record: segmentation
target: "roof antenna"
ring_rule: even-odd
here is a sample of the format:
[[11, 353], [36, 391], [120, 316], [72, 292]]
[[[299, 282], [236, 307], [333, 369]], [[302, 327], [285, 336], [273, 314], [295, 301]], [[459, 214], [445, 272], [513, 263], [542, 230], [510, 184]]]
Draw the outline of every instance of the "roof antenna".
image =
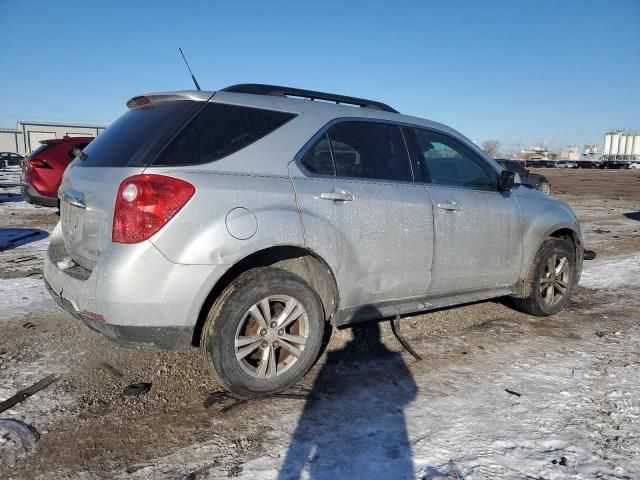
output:
[[194, 83], [197, 90], [200, 91], [201, 91], [201, 89], [191, 69], [181, 48], [179, 48], [179, 50], [186, 65], [191, 75], [193, 82]]

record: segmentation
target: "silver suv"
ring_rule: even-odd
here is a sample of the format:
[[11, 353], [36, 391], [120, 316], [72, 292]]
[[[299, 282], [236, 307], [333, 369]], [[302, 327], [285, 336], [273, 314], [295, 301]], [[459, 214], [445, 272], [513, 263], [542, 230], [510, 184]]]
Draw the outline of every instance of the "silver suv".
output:
[[583, 249], [579, 223], [569, 206], [523, 184], [456, 130], [428, 120], [402, 115], [387, 105], [363, 99], [275, 86], [247, 84], [212, 92], [194, 91], [151, 94], [132, 98], [127, 104], [129, 110], [86, 148], [66, 171], [60, 189], [61, 219], [52, 236], [45, 263], [45, 282], [52, 296], [69, 313], [110, 338], [123, 343], [178, 349], [199, 347], [207, 364], [231, 393], [244, 398], [282, 390], [297, 382], [311, 367], [318, 357], [326, 321], [338, 327], [361, 321], [391, 317], [507, 295], [517, 309], [535, 315], [553, 315], [564, 307], [581, 274]]

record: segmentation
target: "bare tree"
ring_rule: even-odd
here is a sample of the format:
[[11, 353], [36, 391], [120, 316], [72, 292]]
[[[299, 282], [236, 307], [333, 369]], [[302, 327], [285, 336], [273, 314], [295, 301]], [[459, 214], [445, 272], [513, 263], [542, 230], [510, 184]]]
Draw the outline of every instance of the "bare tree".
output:
[[482, 143], [481, 147], [489, 156], [494, 157], [498, 156], [501, 146], [501, 142], [498, 140], [487, 140]]

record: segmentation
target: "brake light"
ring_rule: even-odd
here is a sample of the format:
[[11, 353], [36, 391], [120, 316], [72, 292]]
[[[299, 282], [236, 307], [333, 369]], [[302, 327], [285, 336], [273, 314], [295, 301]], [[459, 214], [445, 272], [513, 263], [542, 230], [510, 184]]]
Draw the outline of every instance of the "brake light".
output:
[[45, 161], [41, 159], [37, 158], [29, 160], [29, 162], [30, 166], [34, 168], [51, 169], [53, 168]]
[[151, 104], [151, 100], [148, 97], [144, 96], [137, 96], [128, 101], [126, 105], [127, 105], [128, 108], [132, 108], [149, 105]]
[[131, 244], [146, 240], [165, 226], [195, 193], [195, 187], [186, 181], [172, 177], [153, 174], [142, 174], [127, 178], [120, 185], [116, 199], [112, 233], [112, 242]]

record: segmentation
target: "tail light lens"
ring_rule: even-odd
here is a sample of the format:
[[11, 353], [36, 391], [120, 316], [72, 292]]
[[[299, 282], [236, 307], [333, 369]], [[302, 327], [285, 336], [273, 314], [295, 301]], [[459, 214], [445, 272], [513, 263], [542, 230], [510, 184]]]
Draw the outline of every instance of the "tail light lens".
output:
[[131, 244], [146, 240], [165, 226], [195, 193], [195, 187], [189, 183], [183, 180], [167, 176], [151, 174], [142, 174], [127, 178], [120, 185], [116, 199], [113, 224], [112, 237], [112, 242]]
[[38, 158], [34, 158], [34, 159], [29, 160], [29, 164], [32, 168], [51, 169], [53, 168], [44, 160]]

